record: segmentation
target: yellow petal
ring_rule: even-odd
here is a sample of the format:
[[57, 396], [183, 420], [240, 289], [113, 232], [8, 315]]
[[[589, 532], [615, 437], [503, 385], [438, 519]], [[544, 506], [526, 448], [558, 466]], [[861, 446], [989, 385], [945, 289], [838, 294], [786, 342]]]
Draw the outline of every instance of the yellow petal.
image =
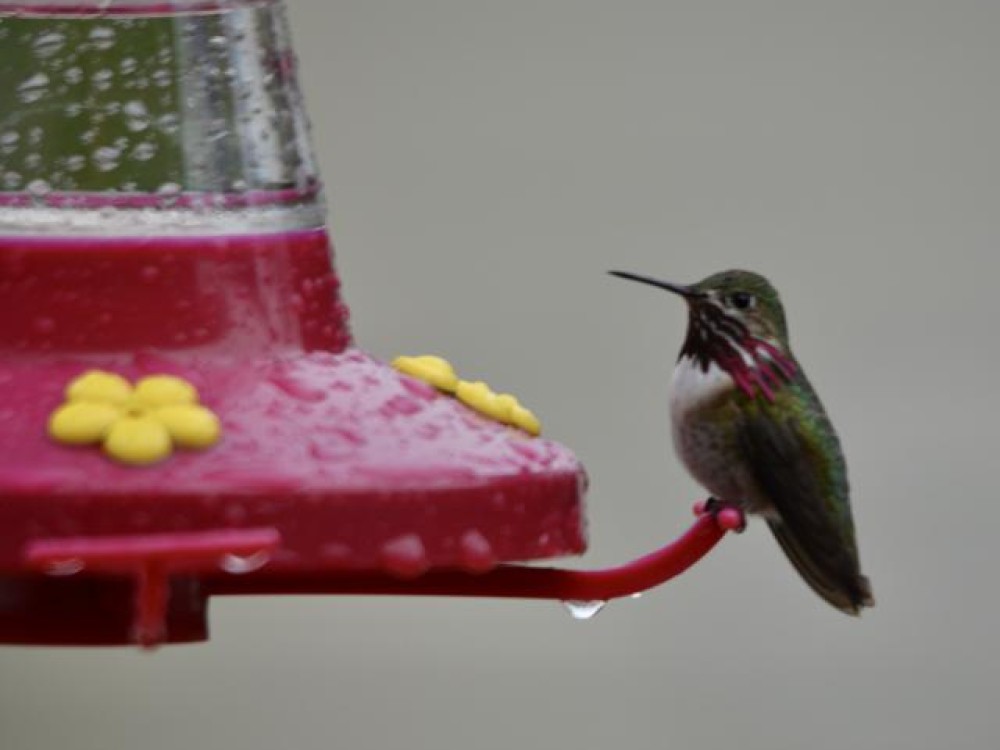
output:
[[186, 448], [206, 448], [215, 444], [220, 439], [221, 429], [219, 420], [213, 412], [206, 408], [198, 405], [176, 405], [159, 408], [151, 415], [163, 424], [176, 444]]
[[132, 387], [126, 379], [114, 373], [94, 370], [87, 372], [71, 381], [66, 390], [66, 397], [70, 402], [85, 401], [119, 405], [124, 404], [132, 394]]
[[487, 384], [481, 381], [476, 382], [460, 381], [457, 386], [456, 393], [458, 399], [481, 414], [497, 421], [508, 423], [512, 407], [512, 397], [499, 396], [492, 391]]
[[403, 373], [419, 379], [445, 392], [454, 392], [458, 384], [458, 379], [452, 365], [443, 358], [431, 355], [425, 355], [416, 357], [405, 356], [397, 357], [392, 363], [393, 367]]
[[522, 430], [534, 436], [538, 436], [541, 432], [541, 426], [540, 422], [533, 412], [522, 406], [518, 405], [511, 411], [510, 423]]
[[117, 421], [110, 429], [104, 443], [104, 449], [111, 456], [121, 462], [134, 465], [146, 465], [158, 462], [169, 456], [172, 449], [170, 436], [166, 427], [159, 421], [150, 417], [141, 416], [139, 417], [125, 417]]
[[64, 405], [55, 411], [50, 418], [48, 427], [50, 437], [61, 443], [75, 445], [98, 444], [105, 436], [115, 421], [121, 417], [120, 409], [108, 403], [88, 402], [72, 402]]
[[198, 394], [195, 388], [183, 378], [167, 375], [155, 375], [142, 378], [135, 385], [135, 400], [148, 408], [154, 408], [171, 405], [192, 404], [198, 402]]
[[510, 416], [514, 409], [520, 406], [520, 404], [514, 396], [510, 394], [500, 394], [495, 396], [498, 403], [498, 407], [504, 410], [507, 414], [505, 421], [509, 420]]

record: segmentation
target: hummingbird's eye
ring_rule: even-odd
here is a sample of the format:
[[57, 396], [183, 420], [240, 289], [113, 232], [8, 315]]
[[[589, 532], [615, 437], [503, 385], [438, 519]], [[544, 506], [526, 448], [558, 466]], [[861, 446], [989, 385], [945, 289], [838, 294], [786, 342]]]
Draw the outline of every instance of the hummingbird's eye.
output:
[[731, 306], [737, 309], [744, 310], [752, 308], [755, 302], [755, 296], [746, 292], [735, 292], [729, 296], [729, 302]]

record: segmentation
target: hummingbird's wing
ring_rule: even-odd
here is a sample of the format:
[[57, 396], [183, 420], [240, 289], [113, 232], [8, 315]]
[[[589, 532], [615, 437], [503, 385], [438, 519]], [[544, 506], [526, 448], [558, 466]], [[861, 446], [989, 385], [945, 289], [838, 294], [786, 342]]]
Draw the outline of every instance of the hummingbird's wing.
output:
[[788, 399], [788, 403], [763, 404], [745, 412], [740, 431], [740, 446], [761, 492], [773, 505], [778, 517], [767, 520], [770, 528], [789, 559], [813, 590], [830, 604], [849, 614], [858, 614], [861, 607], [873, 605], [870, 585], [860, 571], [848, 494], [846, 470], [836, 435], [809, 383], [800, 376], [779, 400]]

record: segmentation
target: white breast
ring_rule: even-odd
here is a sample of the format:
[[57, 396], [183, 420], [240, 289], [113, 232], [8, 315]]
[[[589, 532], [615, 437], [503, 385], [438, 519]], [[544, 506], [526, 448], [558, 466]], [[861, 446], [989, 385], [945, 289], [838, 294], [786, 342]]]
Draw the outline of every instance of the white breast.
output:
[[678, 361], [674, 371], [670, 395], [671, 412], [675, 420], [682, 416], [687, 412], [698, 407], [721, 393], [734, 387], [734, 382], [729, 374], [712, 362], [706, 372], [688, 355]]
[[705, 372], [692, 358], [685, 357], [678, 362], [674, 372], [670, 402], [673, 439], [676, 453], [693, 477], [714, 497], [731, 502], [740, 502], [746, 499], [748, 482], [741, 462], [735, 461], [729, 439], [729, 429], [715, 420], [701, 418], [697, 411], [702, 406], [734, 387], [734, 381], [724, 370], [712, 363]]

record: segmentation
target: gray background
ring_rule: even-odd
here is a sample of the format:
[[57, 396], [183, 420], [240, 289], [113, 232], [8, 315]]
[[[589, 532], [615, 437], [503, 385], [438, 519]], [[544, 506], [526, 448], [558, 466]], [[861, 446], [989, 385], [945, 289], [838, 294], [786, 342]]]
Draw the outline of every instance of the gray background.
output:
[[857, 621], [827, 608], [796, 578], [761, 523], [729, 540], [688, 575], [638, 600], [615, 603], [591, 622], [575, 623], [555, 603], [315, 599], [222, 602], [213, 605], [213, 642], [146, 655], [130, 651], [0, 649], [0, 744], [5, 750], [159, 748], [751, 748], [987, 748], [1000, 741], [996, 582], [996, 346], [998, 202], [998, 4], [990, 2], [591, 2], [587, 0], [291, 0], [290, 10], [317, 147], [330, 193], [332, 226], [359, 342], [380, 357], [432, 350], [519, 396], [542, 415], [548, 435], [573, 446], [592, 474], [590, 566], [624, 561], [680, 533], [700, 492], [672, 457], [667, 420], [667, 382], [686, 321], [678, 301], [603, 275], [614, 266], [687, 282], [732, 265], [762, 271], [783, 291], [795, 346], [841, 433], [848, 454], [862, 554], [880, 605]]

